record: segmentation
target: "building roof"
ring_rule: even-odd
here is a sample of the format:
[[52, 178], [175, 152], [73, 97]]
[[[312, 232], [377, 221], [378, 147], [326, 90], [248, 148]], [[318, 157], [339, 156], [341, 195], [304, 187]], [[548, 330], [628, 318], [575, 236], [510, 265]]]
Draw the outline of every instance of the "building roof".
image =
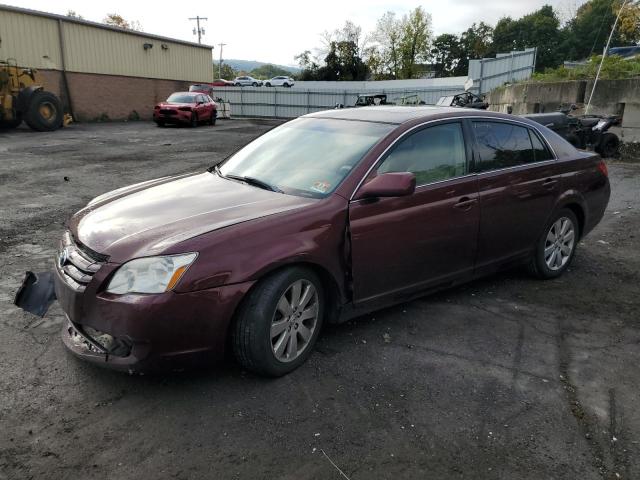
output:
[[0, 11], [6, 11], [28, 15], [38, 16], [71, 23], [75, 23], [97, 28], [114, 31], [119, 33], [135, 35], [157, 40], [171, 42], [196, 47], [209, 49], [210, 50], [214, 48], [213, 46], [202, 44], [151, 34], [144, 32], [135, 30], [131, 30], [112, 26], [97, 22], [90, 21], [73, 17], [17, 7], [0, 4]]
[[504, 118], [509, 118], [506, 115], [493, 112], [481, 111], [475, 109], [455, 107], [441, 107], [424, 105], [422, 106], [400, 106], [382, 105], [368, 107], [327, 110], [306, 115], [304, 117], [325, 118], [399, 124], [412, 120], [433, 117], [440, 117], [449, 114], [453, 116], [476, 116]]

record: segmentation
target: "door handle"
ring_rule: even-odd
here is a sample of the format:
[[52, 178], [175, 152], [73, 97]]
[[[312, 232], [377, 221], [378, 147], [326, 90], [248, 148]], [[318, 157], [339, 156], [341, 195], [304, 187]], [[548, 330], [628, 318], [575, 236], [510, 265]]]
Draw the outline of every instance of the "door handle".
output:
[[466, 197], [462, 197], [457, 203], [453, 205], [453, 207], [462, 210], [469, 210], [477, 201], [477, 199], [473, 198]]
[[546, 188], [550, 189], [554, 187], [556, 185], [557, 181], [557, 180], [551, 178], [547, 178], [543, 183], [542, 185]]

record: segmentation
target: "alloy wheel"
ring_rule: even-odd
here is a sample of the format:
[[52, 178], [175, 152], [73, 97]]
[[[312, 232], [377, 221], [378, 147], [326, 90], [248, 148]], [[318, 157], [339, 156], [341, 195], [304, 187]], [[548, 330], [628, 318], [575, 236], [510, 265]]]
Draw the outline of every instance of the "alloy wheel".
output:
[[544, 254], [545, 263], [550, 270], [555, 271], [562, 269], [567, 263], [571, 257], [575, 243], [575, 228], [572, 220], [567, 217], [560, 217], [552, 225], [546, 237], [545, 243]]
[[318, 294], [315, 286], [309, 281], [302, 279], [296, 281], [287, 288], [279, 300], [271, 322], [270, 333], [272, 351], [278, 361], [285, 362], [291, 362], [300, 356], [307, 348], [312, 338], [318, 322], [319, 306]]

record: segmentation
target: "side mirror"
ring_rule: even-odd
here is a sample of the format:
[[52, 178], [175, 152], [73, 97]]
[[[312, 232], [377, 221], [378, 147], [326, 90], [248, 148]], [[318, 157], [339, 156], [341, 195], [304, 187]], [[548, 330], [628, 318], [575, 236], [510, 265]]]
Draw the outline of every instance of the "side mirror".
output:
[[392, 173], [384, 173], [377, 176], [362, 186], [357, 193], [355, 199], [360, 199], [378, 197], [398, 197], [410, 195], [414, 193], [416, 185], [416, 179], [414, 174], [409, 172], [394, 172]]

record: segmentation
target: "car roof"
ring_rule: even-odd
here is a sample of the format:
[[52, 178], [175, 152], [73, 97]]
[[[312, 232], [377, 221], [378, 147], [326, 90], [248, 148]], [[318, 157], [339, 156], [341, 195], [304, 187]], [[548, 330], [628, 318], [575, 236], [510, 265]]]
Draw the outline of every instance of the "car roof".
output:
[[174, 92], [170, 95], [184, 95], [191, 96], [200, 95], [204, 92], [190, 91], [192, 92]]
[[504, 114], [468, 108], [432, 106], [402, 106], [382, 105], [369, 107], [326, 110], [305, 115], [304, 118], [327, 118], [345, 120], [365, 121], [382, 123], [399, 124], [415, 120], [425, 120], [446, 118], [450, 117], [471, 116], [490, 117], [507, 120], [516, 120], [526, 124], [531, 122], [523, 118]]

